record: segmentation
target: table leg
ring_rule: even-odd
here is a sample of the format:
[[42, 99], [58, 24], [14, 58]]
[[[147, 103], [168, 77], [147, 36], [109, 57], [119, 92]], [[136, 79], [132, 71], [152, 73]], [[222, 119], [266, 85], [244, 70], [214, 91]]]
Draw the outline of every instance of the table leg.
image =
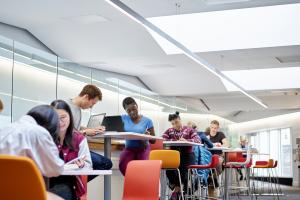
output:
[[[228, 184], [229, 178], [229, 172], [228, 168], [225, 167], [224, 173], [225, 173], [224, 188], [224, 198], [225, 200], [229, 200], [228, 186], [229, 182]], [[227, 152], [223, 153], [225, 154], [224, 162], [226, 166], [227, 160]]]
[[[104, 200], [111, 200], [111, 176], [104, 176]], [[104, 156], [110, 159], [111, 159], [111, 138], [104, 138]]]

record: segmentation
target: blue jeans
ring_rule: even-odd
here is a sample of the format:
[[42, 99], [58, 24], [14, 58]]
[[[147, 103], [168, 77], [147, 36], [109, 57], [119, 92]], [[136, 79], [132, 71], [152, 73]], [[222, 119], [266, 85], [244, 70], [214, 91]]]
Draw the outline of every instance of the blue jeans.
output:
[[[95, 170], [109, 170], [111, 169], [113, 165], [111, 160], [101, 155], [91, 151], [90, 150], [92, 162], [93, 168]], [[94, 175], [92, 176], [88, 176], [88, 181], [90, 181], [97, 177], [98, 176]]]

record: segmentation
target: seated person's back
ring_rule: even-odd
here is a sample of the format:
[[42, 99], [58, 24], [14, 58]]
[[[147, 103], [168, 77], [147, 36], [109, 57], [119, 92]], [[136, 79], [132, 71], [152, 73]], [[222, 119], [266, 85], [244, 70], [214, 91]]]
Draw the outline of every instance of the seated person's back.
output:
[[44, 176], [50, 177], [59, 175], [63, 168], [64, 162], [59, 158], [58, 154], [58, 150], [55, 144], [54, 144], [52, 136], [49, 134], [56, 135], [58, 128], [58, 118], [57, 114], [54, 109], [49, 106], [45, 105], [41, 105], [33, 108], [27, 114], [22, 117], [17, 121], [8, 126], [1, 129], [0, 132], [0, 154], [16, 155], [21, 156], [25, 156], [31, 158], [36, 164]]

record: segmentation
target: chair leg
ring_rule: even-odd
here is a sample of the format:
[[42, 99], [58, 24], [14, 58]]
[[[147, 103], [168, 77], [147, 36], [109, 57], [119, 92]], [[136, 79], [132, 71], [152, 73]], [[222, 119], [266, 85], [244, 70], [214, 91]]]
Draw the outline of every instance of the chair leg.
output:
[[181, 199], [184, 200], [183, 188], [182, 183], [180, 171], [177, 167], [177, 170], [179, 179], [180, 187], [181, 195]]
[[214, 189], [216, 188], [213, 174], [213, 170], [211, 169], [210, 168], [211, 176], [212, 180]]

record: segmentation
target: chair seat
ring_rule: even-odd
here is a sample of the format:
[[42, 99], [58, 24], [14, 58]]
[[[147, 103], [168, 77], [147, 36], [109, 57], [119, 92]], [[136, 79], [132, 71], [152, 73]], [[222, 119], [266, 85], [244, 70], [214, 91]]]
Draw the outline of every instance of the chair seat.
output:
[[188, 168], [190, 168], [193, 169], [191, 168], [196, 169], [211, 169], [211, 165], [189, 165]]
[[265, 165], [257, 165], [252, 168], [271, 168], [269, 166]]

